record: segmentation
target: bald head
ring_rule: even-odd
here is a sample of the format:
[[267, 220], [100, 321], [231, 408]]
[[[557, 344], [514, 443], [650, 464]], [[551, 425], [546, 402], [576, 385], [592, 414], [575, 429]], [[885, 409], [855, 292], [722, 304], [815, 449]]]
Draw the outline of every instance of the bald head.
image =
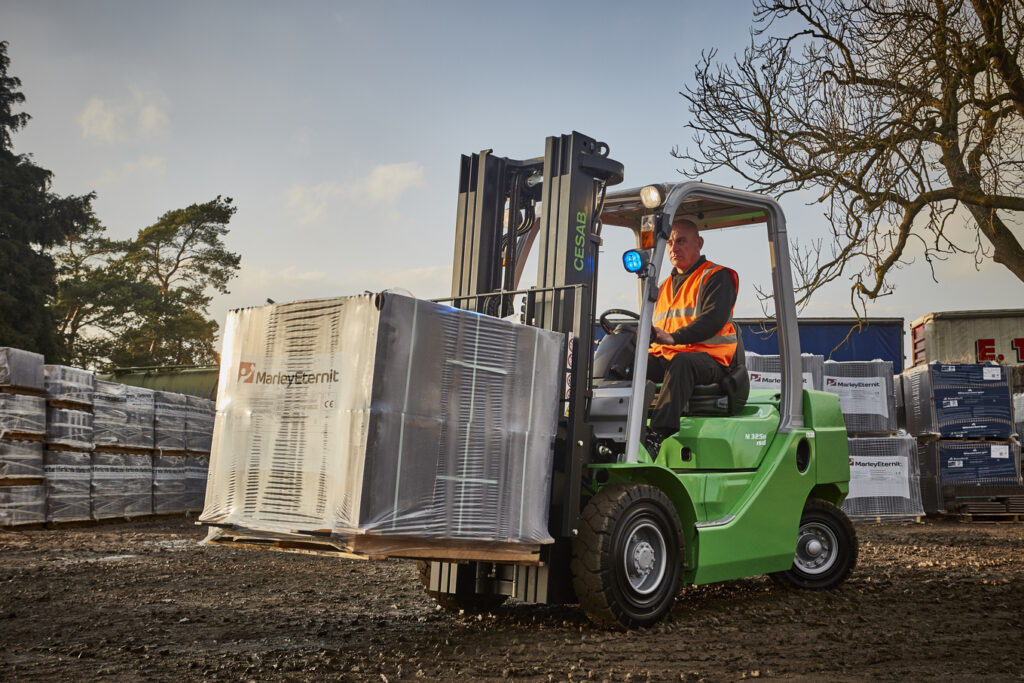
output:
[[700, 259], [703, 239], [699, 234], [696, 224], [688, 220], [681, 220], [674, 223], [667, 245], [670, 261], [675, 268], [681, 272], [687, 270]]

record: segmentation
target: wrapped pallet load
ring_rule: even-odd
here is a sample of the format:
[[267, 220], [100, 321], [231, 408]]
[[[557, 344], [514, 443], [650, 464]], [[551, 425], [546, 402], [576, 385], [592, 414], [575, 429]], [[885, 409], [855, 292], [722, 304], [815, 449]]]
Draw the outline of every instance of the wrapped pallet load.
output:
[[1009, 374], [1004, 366], [997, 365], [933, 363], [914, 367], [904, 373], [904, 388], [908, 430], [915, 435], [931, 434], [943, 438], [982, 438], [1009, 439], [1013, 429]]
[[[552, 451], [559, 402], [564, 348], [563, 335], [392, 293], [384, 293], [231, 311], [225, 329], [208, 491], [201, 521], [286, 538], [316, 533], [351, 542], [374, 540], [374, 553], [398, 552], [393, 548], [450, 540], [537, 544], [551, 542], [547, 527]], [[215, 526], [210, 541], [223, 532]]]
[[[1015, 441], [932, 440], [923, 442], [919, 446], [922, 498], [926, 512], [930, 513], [960, 510], [960, 506], [970, 506], [982, 502], [997, 502], [1008, 497], [1023, 495], [1020, 465], [1021, 447]], [[1001, 502], [1002, 508], [995, 512], [1006, 512], [1005, 502]]]
[[0, 439], [0, 481], [15, 483], [19, 480], [43, 478], [43, 443], [36, 441], [27, 441], [8, 439]]
[[36, 392], [44, 391], [44, 357], [40, 354], [9, 347], [0, 347], [0, 386], [10, 388], [14, 390], [26, 390]]
[[186, 395], [172, 392], [156, 391], [154, 395], [154, 449], [158, 451], [184, 451], [186, 447], [186, 431], [187, 399]]
[[153, 390], [96, 379], [94, 397], [94, 440], [96, 447], [110, 447], [144, 449], [153, 449], [154, 395]]
[[185, 441], [186, 451], [193, 453], [210, 453], [215, 415], [215, 406], [212, 400], [194, 396], [186, 396]]
[[95, 452], [91, 454], [91, 517], [95, 520], [125, 517], [125, 478], [126, 456], [122, 454]]
[[46, 414], [47, 416], [45, 442], [51, 446], [61, 446], [74, 450], [91, 451], [93, 447], [93, 414], [85, 411], [48, 406]]
[[69, 404], [77, 408], [90, 409], [94, 401], [94, 373], [87, 370], [59, 365], [44, 365], [44, 378], [46, 394], [52, 405], [60, 405]]
[[153, 455], [152, 466], [152, 508], [153, 514], [178, 514], [186, 512], [187, 508], [186, 489], [186, 456], [182, 454]]
[[920, 477], [916, 439], [904, 433], [891, 436], [852, 438], [848, 440], [850, 456], [850, 491], [841, 508], [853, 518], [913, 519], [925, 515], [921, 497]]
[[205, 501], [205, 493], [209, 464], [209, 458], [195, 455], [186, 455], [185, 488], [185, 506], [188, 511], [201, 512]]
[[91, 478], [92, 472], [91, 457], [89, 453], [70, 451], [57, 451], [47, 450], [44, 455], [44, 465], [46, 481], [46, 522], [59, 522], [85, 521], [91, 519]]
[[125, 453], [123, 457], [124, 461], [124, 481], [123, 485], [124, 507], [124, 515], [128, 518], [144, 517], [153, 514], [153, 456], [148, 454], [132, 453]]
[[893, 367], [891, 361], [875, 360], [871, 361], [824, 361], [824, 391], [838, 395], [847, 430], [850, 435], [870, 435], [893, 434], [897, 428], [896, 410], [893, 383]]
[[41, 397], [17, 394], [0, 393], [0, 430], [6, 438], [16, 438], [23, 436], [32, 439], [41, 439], [46, 431], [46, 400]]
[[[751, 352], [745, 352], [745, 363], [750, 381], [750, 389], [780, 391], [782, 371], [780, 355], [763, 355]], [[822, 391], [823, 384], [824, 356], [811, 354], [802, 354], [801, 358], [803, 389]]]

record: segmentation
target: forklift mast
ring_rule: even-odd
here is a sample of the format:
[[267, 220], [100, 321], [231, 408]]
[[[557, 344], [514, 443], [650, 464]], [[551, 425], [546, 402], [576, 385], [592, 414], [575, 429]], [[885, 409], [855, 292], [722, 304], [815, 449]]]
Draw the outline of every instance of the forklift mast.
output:
[[[544, 157], [522, 160], [499, 157], [487, 150], [461, 158], [451, 302], [455, 307], [501, 317], [513, 316], [516, 296], [525, 296], [522, 323], [567, 334], [564, 401], [555, 451], [549, 529], [555, 538], [567, 539], [580, 511], [580, 489], [591, 448], [592, 431], [586, 419], [591, 389], [591, 368], [601, 224], [600, 218], [606, 187], [623, 181], [623, 165], [609, 158], [607, 145], [577, 132], [567, 135], [547, 137]], [[536, 286], [526, 290], [518, 289], [524, 263], [537, 236], [539, 240]], [[541, 201], [541, 216], [535, 212], [536, 202]]]

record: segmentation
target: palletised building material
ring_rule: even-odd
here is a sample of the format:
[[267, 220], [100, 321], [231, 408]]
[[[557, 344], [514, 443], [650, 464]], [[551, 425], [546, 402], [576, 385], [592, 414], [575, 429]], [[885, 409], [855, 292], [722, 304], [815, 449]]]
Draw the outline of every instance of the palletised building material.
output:
[[927, 513], [946, 511], [950, 501], [943, 495], [943, 486], [955, 485], [960, 491], [965, 486], [991, 487], [996, 486], [1018, 486], [1022, 484], [1020, 466], [1020, 444], [1012, 442], [954, 440], [942, 440], [920, 443], [919, 450], [922, 498]]
[[562, 335], [403, 296], [384, 294], [286, 304], [231, 312], [225, 327], [210, 479], [202, 521], [283, 534], [314, 530], [434, 539], [539, 543], [550, 542], [547, 526], [552, 450], [563, 374], [564, 340]]
[[953, 364], [934, 364], [913, 367], [904, 374], [904, 389], [907, 412], [908, 431], [916, 435], [934, 434], [944, 438], [983, 438], [1008, 439], [1013, 430], [1009, 376], [1005, 367], [997, 365]]
[[192, 452], [209, 453], [211, 446], [215, 415], [215, 404], [211, 400], [193, 396], [187, 396], [185, 432], [186, 450]]
[[1013, 407], [1015, 426], [1015, 431], [1019, 437], [1024, 438], [1024, 393], [1014, 394], [1013, 401]]
[[66, 366], [48, 364], [44, 366], [44, 381], [47, 398], [54, 402], [65, 402], [88, 406], [93, 405], [94, 383], [94, 372]]
[[18, 434], [44, 436], [46, 429], [46, 402], [44, 398], [26, 395], [0, 393], [0, 429], [5, 435]]
[[91, 457], [92, 468], [91, 485], [91, 515], [93, 519], [123, 518], [125, 514], [125, 470], [126, 456], [121, 454], [94, 452]]
[[[745, 352], [745, 362], [750, 382], [750, 389], [781, 390], [781, 361], [779, 355], [763, 355], [750, 352]], [[803, 388], [811, 390], [822, 390], [823, 385], [824, 359], [822, 355], [802, 354], [801, 361], [802, 370]]]
[[838, 395], [847, 430], [852, 435], [885, 434], [895, 433], [897, 426], [892, 365], [891, 361], [874, 360], [870, 361], [824, 361], [824, 391]]
[[46, 418], [47, 416], [45, 439], [48, 444], [64, 446], [69, 448], [86, 451], [93, 450], [93, 414], [86, 411], [61, 408], [56, 408], [51, 406], [46, 408]]
[[124, 461], [125, 466], [124, 475], [124, 488], [125, 516], [131, 518], [152, 515], [153, 511], [152, 493], [153, 485], [153, 475], [152, 456], [140, 454], [124, 454]]
[[43, 444], [38, 442], [4, 439], [0, 439], [0, 480], [38, 479], [43, 477]]
[[94, 405], [93, 414], [94, 442], [97, 447], [113, 447], [151, 449], [154, 443], [154, 403], [153, 390], [100, 380], [96, 380], [94, 390]]
[[44, 465], [46, 481], [46, 522], [57, 522], [83, 521], [91, 519], [91, 476], [92, 472], [91, 455], [87, 453], [71, 451], [57, 451], [47, 450], [44, 455]]
[[907, 425], [906, 406], [903, 387], [903, 374], [895, 374], [893, 377], [893, 394], [896, 413], [896, 421], [897, 429], [907, 430]]
[[153, 514], [173, 514], [186, 512], [186, 455], [153, 455], [153, 471], [152, 502]]
[[918, 465], [917, 440], [906, 433], [897, 435], [871, 438], [852, 438], [848, 440], [850, 456], [850, 491], [841, 508], [848, 514], [855, 517], [859, 516], [895, 518], [914, 518], [925, 514], [921, 497], [920, 474]]
[[7, 527], [31, 524], [37, 524], [45, 522], [46, 508], [46, 487], [42, 485], [17, 485], [13, 486], [0, 486], [0, 527]]
[[208, 474], [209, 458], [189, 455], [186, 458], [186, 475], [185, 506], [188, 511], [202, 512], [205, 500], [205, 493]]
[[5, 386], [40, 391], [44, 389], [43, 355], [10, 347], [0, 347], [0, 386]]
[[186, 447], [186, 435], [187, 397], [183, 394], [170, 392], [156, 391], [154, 395], [154, 448], [159, 451], [184, 451]]

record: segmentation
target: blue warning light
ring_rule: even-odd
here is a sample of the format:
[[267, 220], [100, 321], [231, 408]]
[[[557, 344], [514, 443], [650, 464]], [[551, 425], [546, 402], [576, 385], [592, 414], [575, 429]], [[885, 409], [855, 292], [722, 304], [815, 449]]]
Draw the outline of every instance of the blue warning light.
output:
[[623, 255], [623, 263], [626, 270], [631, 273], [636, 273], [644, 267], [644, 259], [638, 250], [628, 250]]

